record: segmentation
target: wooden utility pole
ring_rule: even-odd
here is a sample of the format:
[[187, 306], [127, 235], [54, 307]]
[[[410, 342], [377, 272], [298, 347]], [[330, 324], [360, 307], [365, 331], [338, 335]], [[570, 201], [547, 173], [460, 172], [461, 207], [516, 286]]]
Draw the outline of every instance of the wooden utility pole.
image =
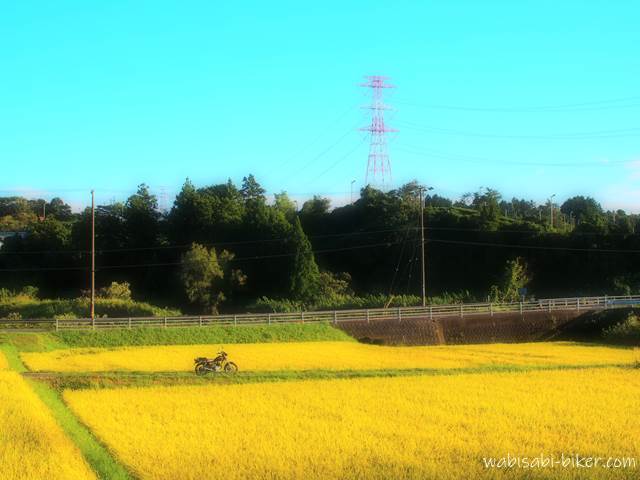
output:
[[91, 190], [91, 293], [90, 314], [92, 322], [92, 326], [95, 326], [95, 205], [94, 190]]
[[421, 288], [422, 306], [426, 308], [426, 271], [425, 248], [424, 225], [424, 200], [423, 195], [425, 188], [427, 191], [433, 189], [433, 187], [426, 187], [420, 186], [419, 189], [420, 211], [420, 221], [421, 243]]
[[425, 251], [424, 244], [425, 246], [424, 233], [424, 209], [423, 192], [424, 188], [420, 187], [419, 191], [420, 193], [419, 197], [420, 201], [420, 221], [421, 243], [421, 288], [422, 306], [425, 308], [426, 304], [425, 267]]

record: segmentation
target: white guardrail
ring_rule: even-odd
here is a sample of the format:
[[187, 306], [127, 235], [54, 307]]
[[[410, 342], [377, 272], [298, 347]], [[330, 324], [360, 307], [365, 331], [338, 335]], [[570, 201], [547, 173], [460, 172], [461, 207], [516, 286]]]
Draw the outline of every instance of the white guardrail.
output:
[[469, 303], [445, 305], [429, 305], [425, 307], [406, 307], [348, 310], [313, 311], [289, 313], [241, 314], [198, 316], [160, 317], [136, 317], [116, 318], [100, 317], [93, 319], [0, 319], [0, 328], [38, 328], [62, 330], [113, 329], [127, 329], [145, 327], [186, 327], [220, 325], [242, 325], [327, 322], [336, 324], [341, 322], [390, 320], [401, 321], [405, 319], [430, 319], [455, 316], [462, 317], [474, 315], [492, 316], [496, 314], [507, 313], [548, 312], [562, 310], [592, 310], [612, 308], [626, 308], [640, 304], [640, 296], [601, 296], [599, 297], [582, 297], [542, 299], [508, 303]]

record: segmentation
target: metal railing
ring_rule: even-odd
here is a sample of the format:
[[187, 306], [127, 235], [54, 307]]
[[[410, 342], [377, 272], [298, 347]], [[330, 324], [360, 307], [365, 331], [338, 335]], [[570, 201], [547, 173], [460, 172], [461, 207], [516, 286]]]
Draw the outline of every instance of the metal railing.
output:
[[0, 319], [0, 328], [19, 328], [57, 330], [127, 329], [146, 327], [202, 327], [214, 325], [238, 326], [247, 325], [263, 325], [295, 323], [326, 323], [390, 321], [399, 321], [414, 319], [430, 319], [447, 317], [488, 316], [510, 313], [549, 312], [563, 310], [592, 310], [612, 308], [627, 308], [634, 305], [640, 305], [640, 296], [602, 296], [598, 297], [581, 297], [542, 299], [508, 303], [470, 303], [443, 305], [431, 305], [424, 307], [409, 307], [297, 312], [293, 313], [235, 314], [226, 315], [159, 317], [134, 317], [116, 318], [100, 317], [93, 320], [88, 318], [72, 319]]

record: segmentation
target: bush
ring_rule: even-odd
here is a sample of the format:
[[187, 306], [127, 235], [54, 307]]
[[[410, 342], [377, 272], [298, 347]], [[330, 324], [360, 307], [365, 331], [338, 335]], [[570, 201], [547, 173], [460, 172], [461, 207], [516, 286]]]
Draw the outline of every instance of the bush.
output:
[[285, 299], [273, 299], [266, 297], [262, 297], [257, 300], [253, 306], [249, 307], [250, 311], [258, 313], [287, 313], [300, 312], [304, 310], [302, 302]]
[[0, 288], [0, 303], [13, 301], [36, 300], [38, 297], [39, 289], [34, 286], [25, 286], [19, 291], [15, 291], [4, 288]]
[[[417, 306], [421, 306], [421, 297], [416, 295], [397, 295], [389, 297], [385, 294], [373, 294], [362, 296], [335, 294], [323, 297], [311, 305], [287, 299], [275, 299], [263, 297], [258, 300], [247, 310], [258, 313], [291, 313], [305, 311], [356, 309], [379, 308], [391, 308]], [[428, 303], [433, 305], [452, 304], [475, 301], [474, 297], [467, 291], [456, 293], [445, 293], [440, 296], [428, 298]]]
[[603, 331], [603, 335], [606, 340], [629, 344], [640, 344], [640, 319], [634, 314], [630, 314], [624, 321], [610, 327]]
[[132, 296], [129, 282], [113, 282], [107, 287], [101, 288], [98, 292], [98, 296], [102, 298], [108, 299], [131, 300]]
[[[63, 316], [67, 318], [88, 318], [90, 313], [90, 301], [86, 298], [46, 300], [23, 299], [17, 300], [13, 298], [7, 302], [0, 302], [0, 318], [5, 318], [12, 312], [19, 313], [22, 317], [31, 319], [52, 318]], [[95, 311], [97, 316], [118, 317], [169, 316], [176, 316], [181, 315], [181, 311], [165, 308], [161, 308], [147, 303], [130, 300], [96, 298]]]
[[32, 286], [26, 286], [21, 289], [21, 290], [18, 295], [18, 296], [26, 298], [35, 299], [39, 298], [38, 297], [39, 291], [38, 287]]

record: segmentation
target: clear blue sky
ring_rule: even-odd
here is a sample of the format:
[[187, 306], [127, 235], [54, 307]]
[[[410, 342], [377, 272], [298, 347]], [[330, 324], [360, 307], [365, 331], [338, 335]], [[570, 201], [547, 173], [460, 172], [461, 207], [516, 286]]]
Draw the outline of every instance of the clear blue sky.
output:
[[397, 107], [388, 122], [400, 130], [389, 142], [395, 184], [415, 179], [435, 187], [435, 192], [453, 198], [484, 185], [497, 188], [505, 195], [531, 198], [541, 202], [555, 192], [559, 201], [576, 193], [590, 194], [609, 207], [640, 211], [640, 30], [638, 1], [564, 0], [560, 1], [326, 1], [322, 2], [112, 1], [34, 1], [4, 2], [0, 8], [0, 196], [14, 189], [29, 195], [62, 196], [77, 207], [86, 203], [89, 188], [97, 188], [99, 202], [123, 198], [142, 182], [173, 195], [188, 176], [199, 186], [253, 173], [270, 192], [284, 190], [301, 200], [316, 192], [342, 202], [348, 199], [351, 179], [363, 186], [368, 147], [357, 127], [367, 125], [367, 111], [356, 108], [367, 101], [358, 85], [364, 74], [388, 74], [397, 88], [387, 102]]

